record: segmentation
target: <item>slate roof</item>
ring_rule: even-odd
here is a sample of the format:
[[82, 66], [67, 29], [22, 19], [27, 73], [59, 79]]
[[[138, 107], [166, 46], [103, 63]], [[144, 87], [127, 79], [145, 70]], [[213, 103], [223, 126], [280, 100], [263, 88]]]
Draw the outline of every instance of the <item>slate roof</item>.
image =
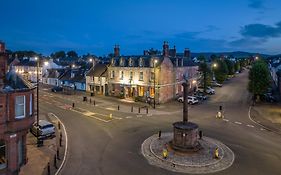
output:
[[67, 70], [63, 69], [48, 69], [47, 72], [49, 73], [44, 74], [43, 77], [48, 78], [58, 78]]
[[101, 64], [99, 63], [97, 64], [89, 70], [87, 74], [85, 75], [87, 76], [100, 77], [104, 77], [106, 76], [107, 66], [106, 64]]
[[[77, 82], [85, 83], [86, 82], [85, 75], [85, 70], [81, 69], [69, 69], [67, 70], [58, 78], [62, 81]], [[72, 72], [74, 75], [74, 77], [71, 77]]]
[[11, 70], [6, 74], [5, 84], [4, 82], [3, 92], [4, 91], [8, 92], [19, 91], [23, 91], [30, 90], [34, 88], [35, 88], [32, 84], [25, 80], [17, 74], [16, 73], [15, 71]]
[[[120, 67], [152, 67], [150, 64], [151, 60], [153, 59], [157, 59], [158, 61], [156, 66], [160, 64], [161, 64], [164, 59], [164, 57], [160, 55], [153, 56], [147, 55], [143, 55], [139, 56], [138, 55], [134, 56], [123, 56], [115, 57], [111, 58], [111, 62], [110, 64], [111, 66]], [[184, 56], [178, 57], [180, 56], [173, 57], [169, 56], [169, 58], [172, 62], [175, 67], [177, 65], [176, 62], [178, 61], [178, 67], [193, 66], [197, 66], [190, 58], [182, 57]], [[143, 61], [141, 66], [140, 63], [141, 58]], [[182, 59], [183, 61], [183, 66], [182, 63]], [[130, 64], [131, 63], [133, 64]]]

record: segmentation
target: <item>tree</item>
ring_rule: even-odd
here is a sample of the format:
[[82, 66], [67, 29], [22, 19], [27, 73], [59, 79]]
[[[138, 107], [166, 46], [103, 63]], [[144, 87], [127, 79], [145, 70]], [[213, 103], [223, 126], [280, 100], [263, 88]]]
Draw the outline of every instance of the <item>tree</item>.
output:
[[67, 54], [68, 57], [73, 58], [77, 58], [78, 56], [78, 55], [75, 51], [71, 50], [73, 51], [68, 51]]
[[215, 77], [217, 82], [219, 83], [223, 83], [227, 77], [228, 71], [229, 73], [227, 65], [224, 60], [217, 60], [217, 66], [214, 70]]
[[228, 75], [233, 75], [234, 73], [234, 65], [233, 61], [226, 59], [225, 62], [227, 66], [228, 71]]
[[51, 54], [51, 57], [56, 58], [54, 59], [59, 58], [65, 58], [66, 56], [65, 51], [58, 51], [56, 52]]
[[202, 76], [201, 81], [200, 79], [200, 84], [203, 85], [204, 92], [206, 92], [207, 86], [210, 85], [210, 79], [211, 81], [210, 74], [210, 70], [205, 60], [205, 57], [203, 56], [199, 56], [199, 58], [201, 61], [199, 67], [199, 71], [201, 72]]
[[249, 72], [249, 77], [248, 90], [253, 94], [254, 98], [254, 100], [259, 99], [259, 96], [266, 92], [267, 89], [270, 85], [270, 73], [267, 65], [264, 61], [260, 60], [258, 60], [253, 63], [252, 67]]
[[234, 64], [234, 68], [235, 72], [236, 72], [241, 70], [240, 63], [241, 65], [240, 61], [238, 61]]

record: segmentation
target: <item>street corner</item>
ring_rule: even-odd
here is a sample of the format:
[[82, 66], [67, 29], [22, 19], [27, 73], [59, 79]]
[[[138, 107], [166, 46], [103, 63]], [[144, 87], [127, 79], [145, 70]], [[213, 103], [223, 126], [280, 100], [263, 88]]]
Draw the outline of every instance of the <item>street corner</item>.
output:
[[151, 165], [159, 167], [170, 171], [184, 173], [200, 174], [203, 173], [212, 173], [224, 170], [230, 167], [234, 163], [235, 156], [231, 149], [229, 148], [221, 142], [215, 139], [207, 137], [203, 137], [202, 139], [199, 139], [200, 148], [196, 151], [184, 152], [175, 151], [169, 146], [169, 142], [173, 139], [173, 133], [163, 133], [160, 140], [157, 134], [150, 137], [145, 140], [141, 146], [141, 150], [143, 155]]

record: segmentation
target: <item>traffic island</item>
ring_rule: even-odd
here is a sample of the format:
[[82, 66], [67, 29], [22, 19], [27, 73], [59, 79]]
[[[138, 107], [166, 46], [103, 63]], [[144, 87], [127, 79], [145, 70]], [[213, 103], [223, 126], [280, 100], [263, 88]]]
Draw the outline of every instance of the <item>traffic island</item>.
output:
[[[190, 151], [186, 152], [178, 151], [174, 150], [169, 143], [173, 138], [173, 132], [163, 133], [162, 134], [161, 138], [158, 137], [158, 133], [148, 138], [143, 142], [141, 150], [143, 155], [148, 161], [152, 165], [157, 166], [170, 171], [195, 174], [210, 173], [221, 171], [228, 168], [233, 164], [235, 157], [233, 151], [225, 145], [219, 141], [215, 139], [207, 137], [202, 137], [202, 139], [197, 139], [200, 145], [200, 149], [195, 151]], [[165, 156], [163, 155], [164, 151], [167, 151]], [[216, 149], [218, 154], [218, 158], [216, 155]]]

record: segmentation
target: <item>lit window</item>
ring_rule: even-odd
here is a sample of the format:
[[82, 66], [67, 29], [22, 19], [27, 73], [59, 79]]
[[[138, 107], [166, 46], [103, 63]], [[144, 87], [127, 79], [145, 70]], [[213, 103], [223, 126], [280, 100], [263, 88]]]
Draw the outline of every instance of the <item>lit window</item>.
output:
[[34, 95], [30, 94], [30, 103], [29, 108], [30, 106], [29, 112], [30, 110], [30, 115], [34, 114], [33, 113], [33, 96]]
[[138, 96], [142, 96], [140, 97], [144, 96], [144, 87], [142, 86], [138, 86]]
[[143, 81], [143, 72], [140, 72], [139, 76], [139, 80], [142, 81]]
[[142, 67], [143, 67], [143, 59], [141, 57], [139, 61], [139, 66]]
[[150, 76], [150, 80], [153, 81], [154, 81], [155, 77], [155, 73], [153, 72], [151, 72]]
[[0, 169], [2, 169], [6, 167], [6, 148], [5, 141], [4, 140], [0, 140]]
[[25, 117], [25, 96], [17, 96], [15, 100], [15, 117], [16, 119], [20, 119]]

